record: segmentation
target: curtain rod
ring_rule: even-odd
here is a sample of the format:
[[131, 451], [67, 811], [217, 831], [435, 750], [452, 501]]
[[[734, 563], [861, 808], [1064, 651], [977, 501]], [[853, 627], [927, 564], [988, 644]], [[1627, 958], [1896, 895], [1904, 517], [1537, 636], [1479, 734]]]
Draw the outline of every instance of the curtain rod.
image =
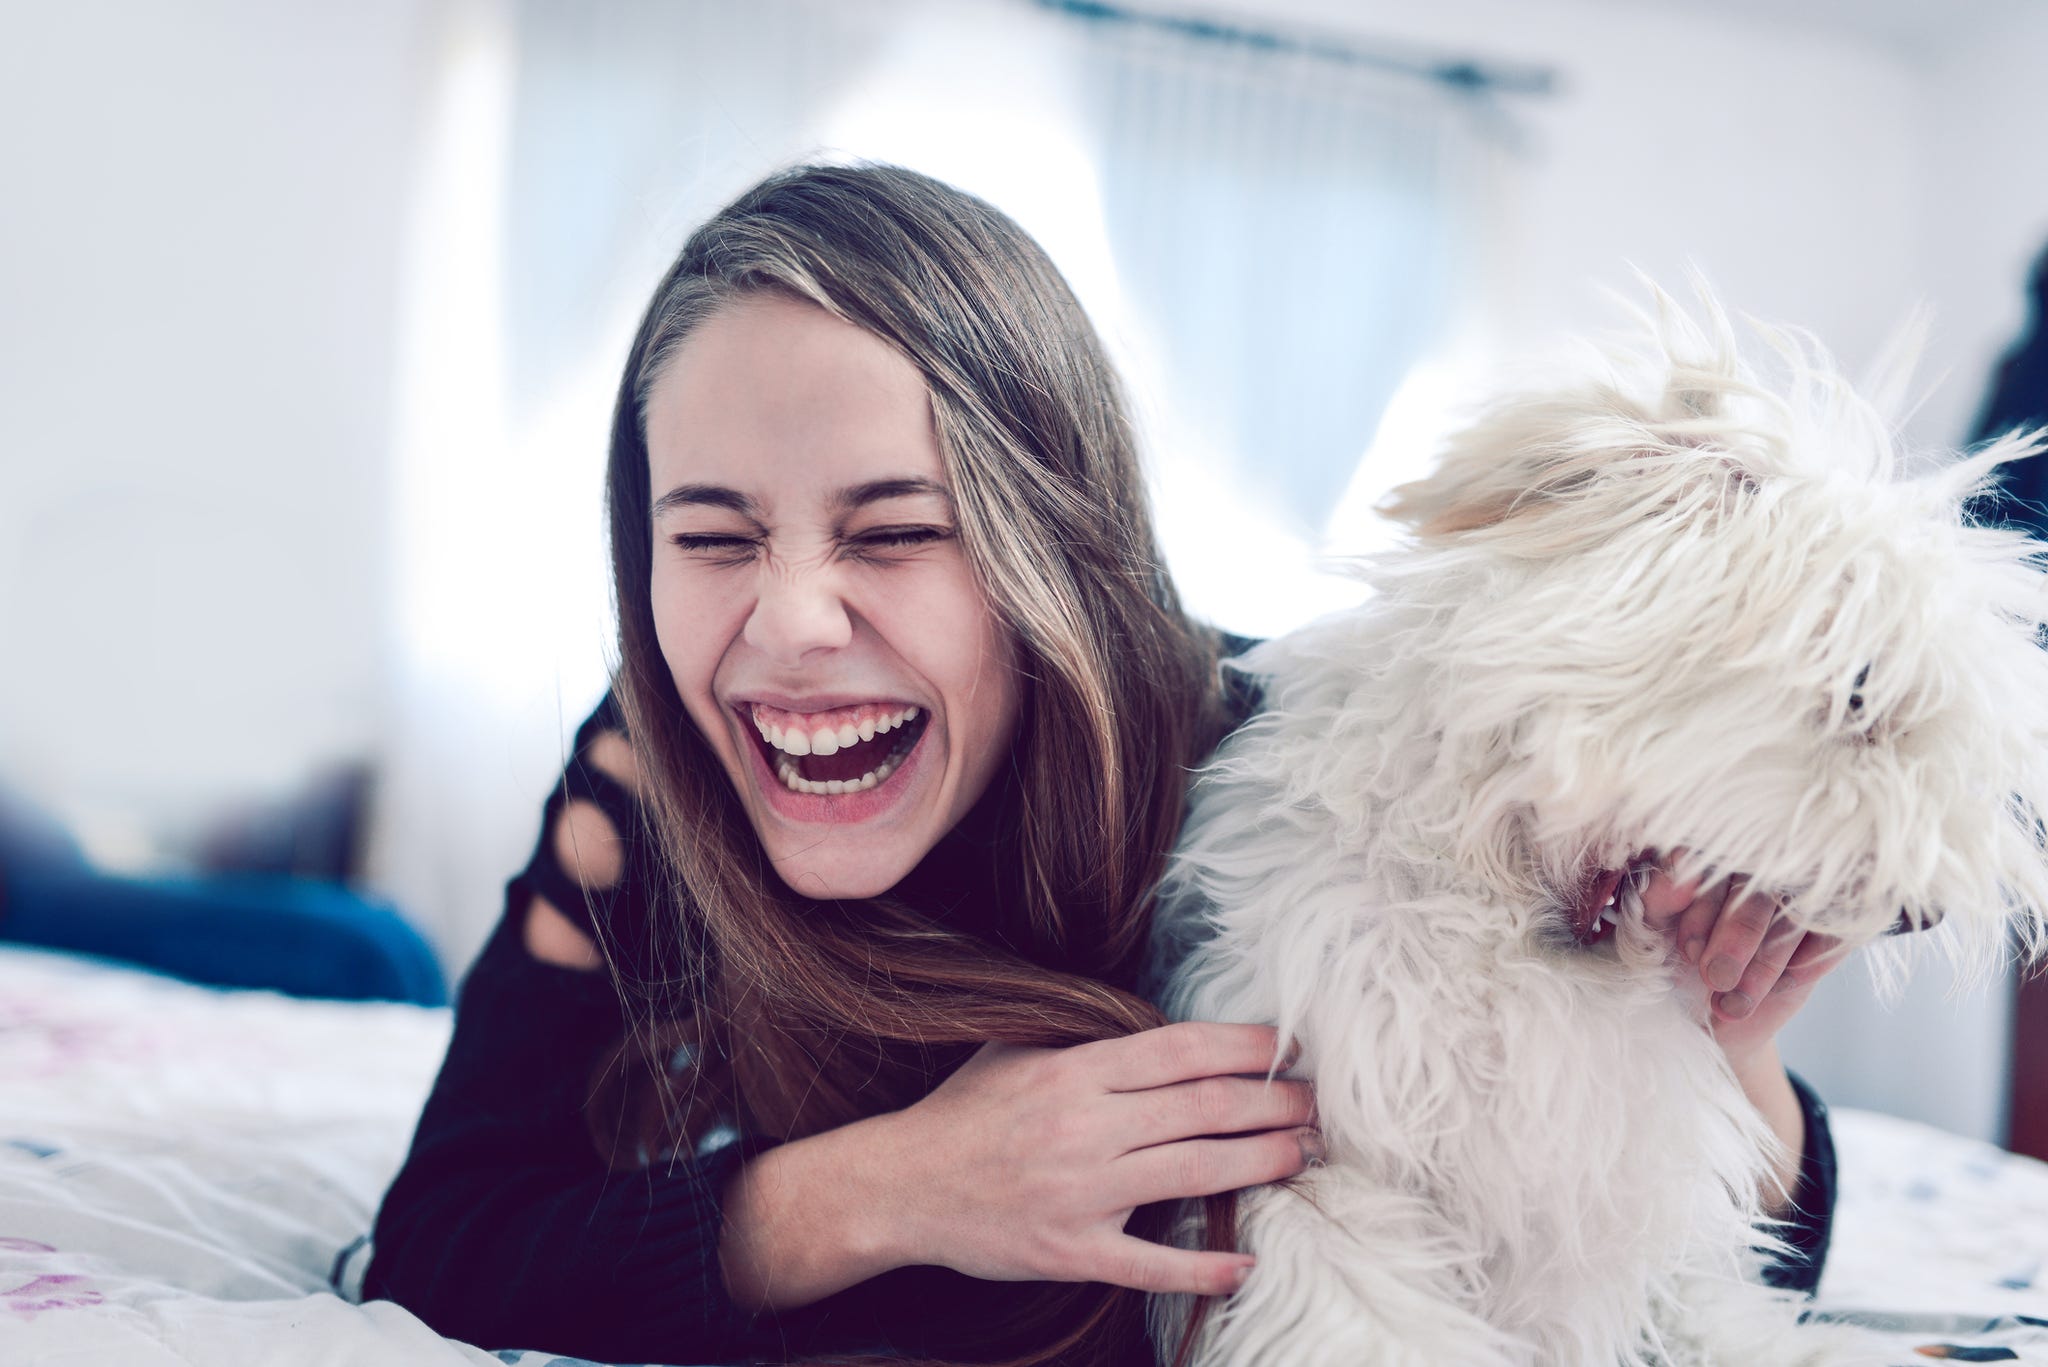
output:
[[1137, 10], [1099, 0], [1034, 0], [1037, 5], [1087, 21], [1122, 24], [1166, 30], [1191, 37], [1274, 53], [1299, 53], [1342, 64], [1428, 80], [1467, 93], [1501, 93], [1522, 96], [1549, 96], [1557, 89], [1556, 73], [1545, 67], [1495, 65], [1469, 59], [1433, 61], [1378, 52], [1328, 40], [1294, 36], [1198, 18]]

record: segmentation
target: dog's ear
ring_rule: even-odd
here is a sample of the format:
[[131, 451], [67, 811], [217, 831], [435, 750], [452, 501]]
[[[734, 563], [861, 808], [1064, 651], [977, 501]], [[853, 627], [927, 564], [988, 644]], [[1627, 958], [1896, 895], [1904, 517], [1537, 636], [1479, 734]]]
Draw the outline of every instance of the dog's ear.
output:
[[[1591, 404], [1583, 395], [1526, 398], [1500, 404], [1447, 442], [1431, 475], [1393, 488], [1379, 506], [1380, 513], [1406, 525], [1425, 538], [1441, 538], [1488, 528], [1514, 518], [1531, 517], [1599, 495], [1605, 489], [1626, 494], [1615, 477], [1647, 473], [1653, 466], [1693, 482], [1706, 472], [1720, 478], [1748, 479], [1737, 467], [1698, 448], [1687, 450], [1653, 434], [1643, 413], [1632, 410], [1615, 394]], [[1691, 467], [1689, 473], [1670, 467], [1680, 463]], [[1645, 491], [1637, 480], [1635, 496]]]
[[1744, 451], [1727, 424], [1729, 395], [1714, 384], [1713, 373], [1674, 367], [1664, 391], [1648, 405], [1603, 384], [1568, 392], [1518, 397], [1499, 402], [1447, 442], [1431, 475], [1393, 488], [1377, 509], [1427, 539], [1454, 536], [1596, 500], [1607, 504], [1591, 523], [1604, 525], [1607, 517], [1642, 517], [1703, 485], [1737, 496], [1755, 491], [1762, 475], [1756, 452]]
[[1502, 405], [1450, 440], [1430, 476], [1396, 486], [1381, 502], [1378, 511], [1426, 538], [1451, 536], [1493, 526], [1519, 513], [1532, 513], [1586, 486], [1597, 475], [1593, 465], [1545, 440], [1534, 429], [1527, 406]]
[[[1588, 499], [1608, 503], [1591, 520], [1646, 515], [1702, 488], [1739, 495], [1753, 491], [1784, 458], [1761, 433], [1774, 432], [1783, 406], [1764, 392], [1740, 356], [1732, 322], [1702, 278], [1693, 277], [1701, 308], [1695, 318], [1644, 276], [1653, 309], [1628, 308], [1639, 320], [1641, 337], [1607, 346], [1586, 344], [1571, 380], [1498, 399], [1465, 429], [1449, 439], [1431, 476], [1393, 488], [1378, 510], [1426, 538], [1453, 536], [1571, 505], [1585, 512]], [[1781, 333], [1774, 344], [1805, 361], [1796, 339]]]

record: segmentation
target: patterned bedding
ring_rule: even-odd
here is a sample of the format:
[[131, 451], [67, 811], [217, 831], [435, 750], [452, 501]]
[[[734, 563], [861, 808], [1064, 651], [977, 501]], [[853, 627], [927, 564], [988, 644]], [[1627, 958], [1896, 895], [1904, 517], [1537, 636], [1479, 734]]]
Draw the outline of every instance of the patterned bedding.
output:
[[[0, 946], [0, 1363], [127, 1367], [316, 1362], [325, 1367], [456, 1364], [568, 1367], [576, 1361], [542, 1350], [489, 1352], [440, 1337], [394, 1302], [358, 1302], [368, 1231], [380, 1193], [400, 1162], [449, 1035], [449, 1012], [394, 1005], [303, 1001], [265, 992], [221, 993], [87, 959]], [[1817, 1310], [1882, 1331], [1873, 1363], [1927, 1363], [1942, 1344], [1949, 1360], [2048, 1363], [2048, 1166], [1910, 1122], [1836, 1107], [1841, 1189], [1834, 1243]]]

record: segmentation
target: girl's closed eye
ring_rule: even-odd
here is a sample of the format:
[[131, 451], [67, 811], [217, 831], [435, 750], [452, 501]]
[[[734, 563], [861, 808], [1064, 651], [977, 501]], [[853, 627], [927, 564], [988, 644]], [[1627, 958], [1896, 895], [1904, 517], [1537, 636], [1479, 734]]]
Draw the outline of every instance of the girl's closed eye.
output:
[[877, 551], [890, 551], [911, 550], [951, 539], [955, 534], [952, 528], [932, 525], [905, 525], [876, 528], [863, 531], [850, 539], [855, 554], [861, 555]]
[[669, 538], [671, 544], [687, 554], [695, 554], [716, 562], [735, 562], [750, 558], [756, 546], [757, 538], [727, 533], [674, 533]]
[[[849, 551], [857, 557], [874, 558], [877, 553], [912, 550], [952, 539], [957, 534], [950, 526], [912, 525], [871, 529], [848, 538]], [[758, 548], [760, 538], [740, 534], [679, 532], [670, 535], [669, 541], [681, 551], [717, 562], [740, 561], [751, 557]]]

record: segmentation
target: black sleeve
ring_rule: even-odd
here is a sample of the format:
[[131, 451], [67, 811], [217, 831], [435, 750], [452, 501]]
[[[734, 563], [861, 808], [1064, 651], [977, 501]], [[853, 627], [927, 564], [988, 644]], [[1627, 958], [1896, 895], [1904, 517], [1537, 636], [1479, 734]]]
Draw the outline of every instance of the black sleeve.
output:
[[1805, 1127], [1804, 1155], [1793, 1196], [1793, 1207], [1778, 1234], [1792, 1247], [1791, 1255], [1766, 1262], [1761, 1276], [1768, 1285], [1813, 1295], [1820, 1281], [1830, 1243], [1837, 1188], [1836, 1156], [1825, 1104], [1803, 1079], [1788, 1070], [1788, 1078], [1800, 1103]]
[[[363, 1298], [392, 1298], [444, 1335], [488, 1349], [533, 1349], [610, 1361], [715, 1361], [745, 1357], [751, 1322], [731, 1301], [718, 1260], [722, 1192], [754, 1146], [737, 1143], [630, 1171], [613, 1171], [602, 1161], [584, 1120], [587, 1087], [602, 1052], [616, 1045], [627, 1019], [610, 977], [534, 958], [523, 942], [524, 917], [536, 887], [572, 917], [626, 913], [643, 890], [616, 886], [608, 897], [567, 897], [577, 889], [552, 853], [555, 825], [567, 800], [596, 792], [587, 757], [591, 740], [616, 724], [608, 700], [578, 733], [577, 751], [548, 805], [534, 861], [508, 885], [506, 912], [461, 986], [450, 1048], [423, 1111], [407, 1158], [377, 1212]], [[599, 803], [630, 839], [637, 829], [616, 785]], [[638, 877], [629, 857], [625, 880]]]

